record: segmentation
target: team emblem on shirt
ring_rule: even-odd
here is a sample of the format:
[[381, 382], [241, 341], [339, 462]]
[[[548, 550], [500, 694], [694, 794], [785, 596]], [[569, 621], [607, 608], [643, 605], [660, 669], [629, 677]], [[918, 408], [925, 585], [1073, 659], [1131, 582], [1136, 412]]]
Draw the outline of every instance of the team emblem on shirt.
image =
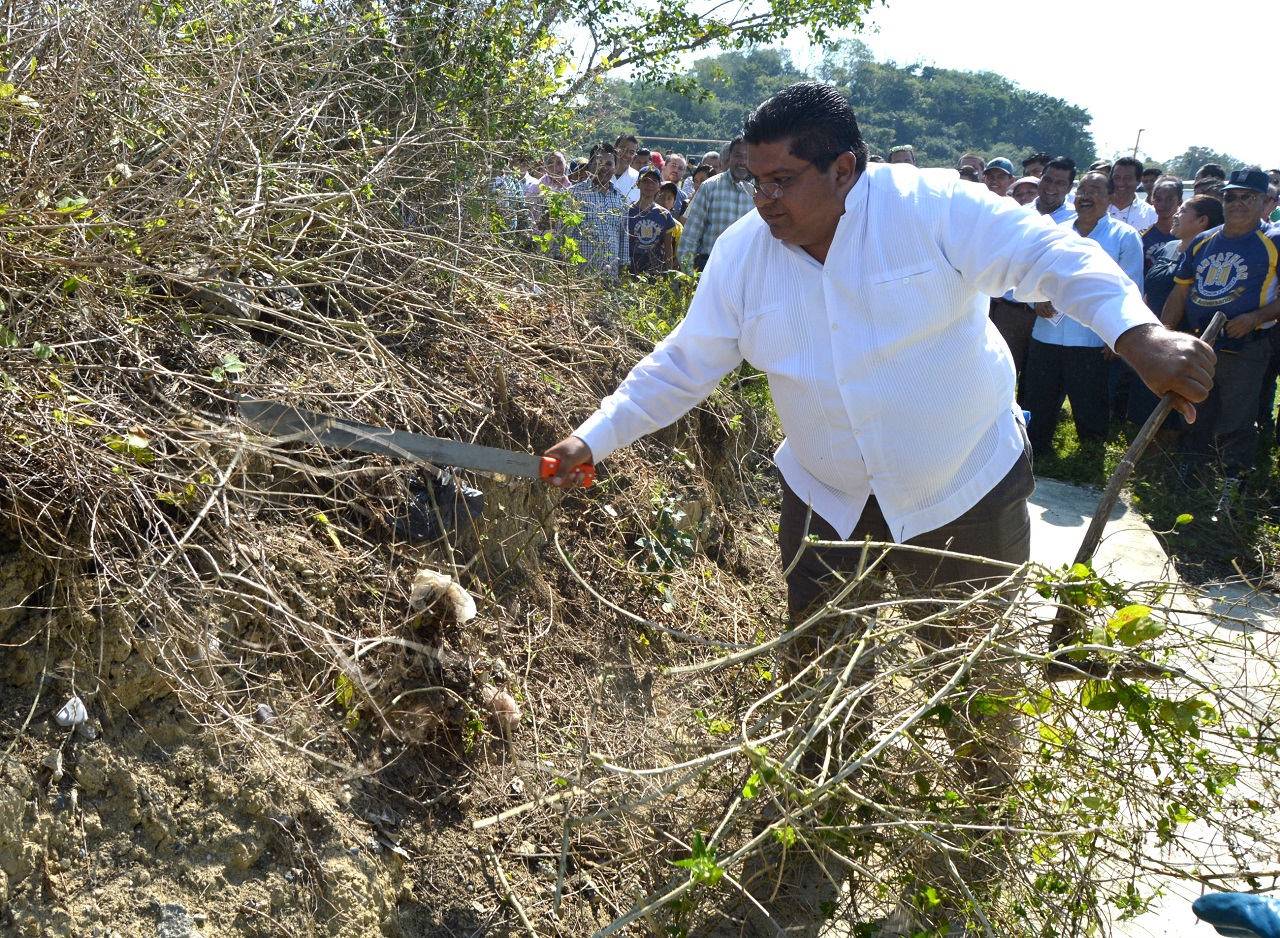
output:
[[1242, 292], [1249, 273], [1248, 266], [1240, 255], [1234, 252], [1219, 252], [1203, 258], [1198, 263], [1196, 273], [1196, 291], [1200, 299], [1198, 305], [1205, 306], [1220, 306], [1231, 302]]

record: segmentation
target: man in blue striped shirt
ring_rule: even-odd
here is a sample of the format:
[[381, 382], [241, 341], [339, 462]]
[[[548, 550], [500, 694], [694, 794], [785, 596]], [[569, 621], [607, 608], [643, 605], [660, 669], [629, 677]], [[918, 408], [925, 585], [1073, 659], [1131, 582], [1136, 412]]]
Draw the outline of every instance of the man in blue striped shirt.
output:
[[592, 149], [588, 164], [588, 177], [568, 190], [574, 207], [582, 216], [581, 221], [566, 229], [566, 234], [576, 240], [578, 251], [591, 269], [609, 279], [617, 279], [619, 272], [630, 265], [630, 248], [627, 227], [628, 205], [613, 184], [618, 151], [611, 145], [603, 141]]

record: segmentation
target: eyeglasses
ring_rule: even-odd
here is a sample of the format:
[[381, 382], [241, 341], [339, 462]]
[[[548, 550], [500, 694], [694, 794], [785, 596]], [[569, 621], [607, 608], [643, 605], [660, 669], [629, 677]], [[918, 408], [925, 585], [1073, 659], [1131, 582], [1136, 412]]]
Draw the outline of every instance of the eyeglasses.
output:
[[[760, 197], [773, 201], [780, 199], [786, 194], [786, 189], [790, 186], [802, 175], [810, 169], [815, 168], [817, 162], [810, 162], [806, 167], [788, 178], [772, 182], [761, 182], [753, 176], [748, 176], [743, 182], [746, 191], [754, 197]], [[829, 163], [842, 154], [834, 153], [821, 158], [820, 161]]]
[[1251, 190], [1236, 189], [1234, 190], [1228, 190], [1223, 193], [1223, 200], [1224, 204], [1230, 204], [1237, 201], [1252, 201], [1253, 197], [1259, 194]]
[[799, 177], [815, 167], [816, 163], [810, 162], [806, 167], [790, 177], [779, 181], [769, 182], [762, 182], [751, 175], [744, 181], [744, 185], [749, 193], [754, 197], [762, 197], [771, 201], [775, 201], [782, 198], [785, 194], [787, 187], [791, 186]]

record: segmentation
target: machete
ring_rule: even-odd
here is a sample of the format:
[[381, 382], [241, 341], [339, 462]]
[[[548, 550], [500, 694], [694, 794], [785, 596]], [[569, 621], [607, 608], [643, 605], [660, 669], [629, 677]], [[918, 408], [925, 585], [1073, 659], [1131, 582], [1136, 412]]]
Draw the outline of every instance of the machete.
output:
[[[559, 462], [556, 458], [461, 442], [412, 432], [365, 424], [279, 403], [240, 397], [239, 406], [242, 417], [257, 429], [277, 438], [315, 443], [331, 449], [345, 449], [440, 465], [533, 478], [552, 478], [558, 470]], [[592, 486], [595, 475], [594, 466], [579, 466], [572, 475], [584, 486]]]

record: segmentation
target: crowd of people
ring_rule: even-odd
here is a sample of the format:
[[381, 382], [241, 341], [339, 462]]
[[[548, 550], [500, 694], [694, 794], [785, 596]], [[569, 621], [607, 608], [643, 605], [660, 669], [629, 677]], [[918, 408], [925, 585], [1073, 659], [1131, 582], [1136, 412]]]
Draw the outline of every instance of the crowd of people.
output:
[[[1149, 307], [1171, 329], [1200, 334], [1218, 309], [1230, 319], [1215, 347], [1219, 357], [1217, 386], [1193, 426], [1173, 415], [1161, 432], [1180, 454], [1179, 476], [1191, 485], [1207, 475], [1198, 470], [1215, 461], [1226, 482], [1220, 507], [1227, 508], [1254, 467], [1260, 432], [1272, 446], [1278, 442], [1275, 409], [1280, 360], [1276, 264], [1280, 243], [1280, 210], [1276, 207], [1280, 169], [1227, 171], [1215, 163], [1203, 165], [1190, 183], [1131, 157], [1096, 161], [1080, 174], [1071, 158], [1039, 152], [1020, 160], [1020, 174], [1011, 159], [966, 153], [955, 163], [958, 176], [1098, 243], [1143, 293]], [[625, 275], [655, 276], [666, 270], [702, 271], [719, 236], [756, 206], [757, 198], [779, 199], [792, 179], [769, 185], [776, 191], [764, 192], [749, 171], [742, 137], [697, 158], [645, 148], [633, 134], [595, 144], [588, 155], [570, 160], [560, 151], [547, 152], [536, 177], [526, 161], [496, 183], [510, 224], [542, 234], [553, 251], [571, 247], [593, 273], [610, 279]], [[1029, 435], [1036, 452], [1050, 450], [1063, 402], [1068, 400], [1079, 440], [1104, 440], [1112, 418], [1144, 423], [1158, 401], [1095, 332], [1045, 303], [1022, 302], [1013, 290], [992, 299], [990, 316], [1010, 349], [1018, 378], [1018, 402], [1029, 414]], [[884, 158], [870, 153], [867, 162], [916, 165], [910, 145], [893, 147]]]

